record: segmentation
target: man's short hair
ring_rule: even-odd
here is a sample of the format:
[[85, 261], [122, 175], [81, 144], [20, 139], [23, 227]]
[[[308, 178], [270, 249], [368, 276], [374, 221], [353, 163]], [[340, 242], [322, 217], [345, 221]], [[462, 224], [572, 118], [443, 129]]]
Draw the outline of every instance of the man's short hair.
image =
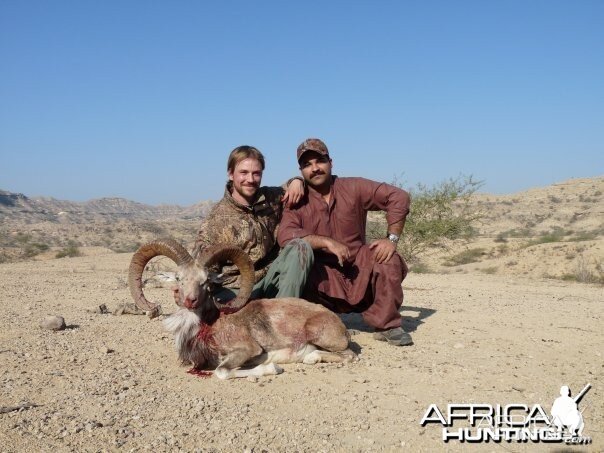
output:
[[227, 171], [230, 173], [234, 172], [236, 165], [243, 160], [249, 158], [255, 159], [259, 161], [263, 171], [265, 168], [265, 162], [263, 154], [256, 148], [251, 146], [244, 145], [236, 148], [230, 153], [227, 164]]

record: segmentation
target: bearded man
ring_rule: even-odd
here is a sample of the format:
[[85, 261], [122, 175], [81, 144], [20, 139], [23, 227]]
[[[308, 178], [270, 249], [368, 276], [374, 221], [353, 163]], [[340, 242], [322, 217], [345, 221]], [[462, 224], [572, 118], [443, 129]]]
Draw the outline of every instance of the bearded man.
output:
[[[289, 208], [284, 212], [278, 234], [278, 242], [283, 247], [302, 239], [312, 247], [314, 254], [314, 261], [303, 297], [314, 302], [320, 303], [336, 312], [361, 312], [365, 322], [375, 329], [374, 338], [400, 347], [413, 344], [411, 336], [403, 330], [399, 311], [403, 299], [402, 282], [408, 271], [407, 265], [396, 250], [410, 206], [410, 197], [406, 191], [387, 184], [356, 177], [340, 178], [332, 174], [332, 162], [326, 145], [319, 139], [309, 138], [297, 147], [297, 158], [302, 176], [307, 185], [305, 196], [297, 206]], [[385, 212], [388, 229], [388, 237], [366, 244], [367, 211], [381, 210]]]
[[[295, 241], [280, 251], [276, 236], [284, 205], [292, 206], [300, 200], [304, 193], [302, 177], [293, 178], [281, 187], [271, 187], [261, 186], [262, 175], [265, 167], [264, 155], [256, 148], [251, 146], [239, 146], [230, 153], [227, 164], [227, 174], [228, 178], [223, 198], [213, 207], [208, 215], [202, 222], [195, 243], [193, 253], [194, 259], [208, 247], [220, 243], [240, 246], [249, 256], [254, 264], [256, 282], [251, 298], [300, 297], [313, 261], [313, 253], [309, 245], [302, 241]], [[221, 286], [214, 295], [221, 302], [225, 302], [235, 297], [240, 286], [240, 275], [236, 266], [224, 266], [221, 270]]]

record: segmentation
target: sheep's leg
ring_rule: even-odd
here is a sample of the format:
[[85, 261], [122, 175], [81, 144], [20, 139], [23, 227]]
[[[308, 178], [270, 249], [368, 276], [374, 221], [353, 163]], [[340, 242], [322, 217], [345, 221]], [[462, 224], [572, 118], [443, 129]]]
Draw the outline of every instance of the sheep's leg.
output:
[[308, 319], [305, 326], [307, 341], [321, 349], [332, 352], [343, 352], [348, 350], [349, 340], [349, 335], [344, 325], [337, 315], [331, 312], [325, 312], [314, 316]]
[[315, 350], [304, 356], [303, 361], [304, 364], [314, 364], [322, 362], [330, 362], [334, 363], [345, 362], [349, 362], [355, 360], [357, 357], [355, 353], [349, 349], [345, 349], [347, 350], [337, 352], [317, 350]]
[[306, 364], [313, 364], [321, 362], [349, 362], [357, 359], [356, 354], [348, 348], [349, 342], [349, 335], [346, 328], [337, 315], [329, 311], [310, 318], [307, 322], [305, 327], [308, 341], [320, 349], [305, 354], [302, 361]]
[[262, 364], [250, 369], [221, 369], [217, 368], [215, 372], [216, 376], [221, 379], [253, 377], [260, 377], [268, 375], [276, 375], [283, 372], [283, 368], [273, 363]]
[[262, 348], [257, 344], [250, 344], [231, 351], [227, 355], [218, 366], [215, 371], [216, 378], [225, 379], [253, 376], [273, 375], [282, 372], [282, 369], [273, 364], [259, 365], [250, 369], [237, 369], [246, 363], [249, 359], [262, 353]]

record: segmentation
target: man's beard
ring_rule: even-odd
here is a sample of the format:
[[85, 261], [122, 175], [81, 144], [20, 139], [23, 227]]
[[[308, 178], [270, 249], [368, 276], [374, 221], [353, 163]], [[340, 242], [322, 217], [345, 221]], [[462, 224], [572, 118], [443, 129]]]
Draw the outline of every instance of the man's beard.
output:
[[250, 201], [256, 196], [259, 186], [257, 185], [241, 185], [241, 187], [237, 186], [238, 185], [233, 185], [233, 190], [234, 190], [242, 197]]

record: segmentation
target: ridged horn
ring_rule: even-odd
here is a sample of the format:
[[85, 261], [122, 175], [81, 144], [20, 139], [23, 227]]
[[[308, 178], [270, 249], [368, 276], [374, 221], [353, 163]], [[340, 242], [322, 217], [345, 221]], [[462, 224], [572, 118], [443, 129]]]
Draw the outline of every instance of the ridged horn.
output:
[[172, 239], [158, 239], [142, 245], [135, 253], [132, 258], [129, 269], [128, 283], [131, 295], [138, 307], [144, 310], [152, 310], [158, 307], [159, 304], [148, 301], [144, 295], [142, 287], [142, 277], [146, 264], [153, 258], [157, 256], [165, 256], [171, 259], [180, 267], [186, 267], [193, 264], [193, 258], [181, 244]]
[[240, 274], [240, 287], [237, 297], [228, 303], [228, 307], [238, 309], [244, 306], [249, 299], [255, 282], [255, 273], [253, 264], [249, 256], [240, 248], [236, 246], [219, 244], [205, 250], [199, 258], [198, 263], [207, 269], [216, 264], [223, 264], [228, 261], [232, 262], [239, 270]]

